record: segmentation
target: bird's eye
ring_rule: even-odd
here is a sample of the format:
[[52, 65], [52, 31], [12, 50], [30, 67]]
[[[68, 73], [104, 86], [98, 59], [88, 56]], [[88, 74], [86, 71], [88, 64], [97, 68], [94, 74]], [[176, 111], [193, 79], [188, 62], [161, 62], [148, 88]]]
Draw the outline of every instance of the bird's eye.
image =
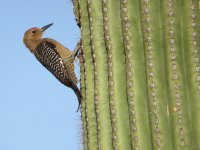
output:
[[32, 31], [33, 35], [36, 31], [34, 30]]

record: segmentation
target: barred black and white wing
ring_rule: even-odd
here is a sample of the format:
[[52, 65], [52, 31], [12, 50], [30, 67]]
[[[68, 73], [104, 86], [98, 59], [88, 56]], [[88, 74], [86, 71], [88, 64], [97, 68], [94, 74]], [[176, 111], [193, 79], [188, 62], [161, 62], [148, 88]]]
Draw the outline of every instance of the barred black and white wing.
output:
[[68, 74], [66, 69], [67, 69], [64, 65], [61, 57], [56, 50], [56, 46], [49, 42], [45, 41], [41, 43], [37, 46], [35, 53], [35, 56], [42, 65], [47, 69], [62, 83], [67, 86], [69, 86], [69, 82], [71, 82], [69, 78], [70, 78]]
[[47, 69], [62, 83], [67, 86], [72, 88], [77, 96], [79, 101], [79, 105], [80, 107], [81, 98], [81, 94], [77, 86], [76, 87], [77, 80], [74, 71], [74, 67], [73, 60], [71, 60], [71, 56], [68, 57], [70, 58], [66, 58], [63, 60], [60, 55], [56, 49], [56, 46], [52, 43], [47, 41], [43, 41], [38, 45], [34, 54], [35, 54], [35, 56], [42, 65]]

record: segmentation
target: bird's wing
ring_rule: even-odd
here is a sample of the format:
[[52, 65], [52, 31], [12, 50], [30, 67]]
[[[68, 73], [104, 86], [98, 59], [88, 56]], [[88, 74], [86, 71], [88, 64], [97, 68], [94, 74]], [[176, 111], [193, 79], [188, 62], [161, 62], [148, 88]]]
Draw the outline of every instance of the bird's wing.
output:
[[75, 74], [73, 75], [74, 70], [70, 70], [71, 67], [73, 69], [72, 64], [70, 62], [67, 67], [63, 61], [63, 60], [57, 51], [56, 48], [55, 44], [52, 43], [47, 41], [42, 41], [44, 42], [40, 43], [36, 49], [35, 56], [45, 68], [49, 70], [59, 81], [67, 86], [69, 86], [70, 82], [78, 83], [75, 81], [78, 80], [74, 77], [75, 75]]
[[44, 41], [48, 42], [54, 45], [56, 45], [55, 48], [56, 51], [60, 56], [61, 57], [65, 67], [66, 67], [67, 73], [68, 73], [70, 78], [71, 78], [71, 80], [75, 85], [76, 83], [77, 85], [78, 81], [75, 74], [74, 69], [74, 58], [77, 53], [78, 52], [75, 52], [79, 50], [74, 51], [70, 51], [69, 49], [65, 47], [57, 41], [53, 40], [54, 39], [44, 38]]

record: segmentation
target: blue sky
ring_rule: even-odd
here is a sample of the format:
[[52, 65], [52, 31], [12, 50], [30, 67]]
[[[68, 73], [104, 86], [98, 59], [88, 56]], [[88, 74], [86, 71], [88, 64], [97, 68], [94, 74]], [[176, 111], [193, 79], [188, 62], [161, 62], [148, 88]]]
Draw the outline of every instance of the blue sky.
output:
[[[41, 27], [50, 23], [54, 23], [54, 25], [45, 32], [44, 37], [49, 37], [59, 41], [68, 48], [72, 50], [75, 46], [80, 36], [80, 32], [74, 19], [73, 8], [72, 3], [68, 0], [57, 1], [37, 0], [19, 0], [15, 1], [1, 1], [0, 10], [0, 16], [1, 20], [0, 25], [1, 44], [0, 49], [0, 105], [0, 150], [77, 150], [81, 149], [81, 124], [80, 113], [75, 113], [78, 105], [76, 97], [72, 90], [59, 83], [54, 76], [47, 71], [23, 45], [23, 37], [24, 33], [28, 28], [35, 27]], [[79, 79], [79, 73], [78, 62], [76, 65], [76, 72]]]

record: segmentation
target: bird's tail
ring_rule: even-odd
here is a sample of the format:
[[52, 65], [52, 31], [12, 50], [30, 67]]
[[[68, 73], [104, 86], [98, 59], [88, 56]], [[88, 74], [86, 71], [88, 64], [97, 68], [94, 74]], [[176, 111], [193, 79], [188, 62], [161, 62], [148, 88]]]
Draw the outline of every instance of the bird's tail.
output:
[[77, 112], [78, 112], [81, 104], [82, 96], [80, 91], [76, 85], [77, 84], [72, 84], [72, 88], [76, 95], [78, 99], [79, 105], [78, 104]]

